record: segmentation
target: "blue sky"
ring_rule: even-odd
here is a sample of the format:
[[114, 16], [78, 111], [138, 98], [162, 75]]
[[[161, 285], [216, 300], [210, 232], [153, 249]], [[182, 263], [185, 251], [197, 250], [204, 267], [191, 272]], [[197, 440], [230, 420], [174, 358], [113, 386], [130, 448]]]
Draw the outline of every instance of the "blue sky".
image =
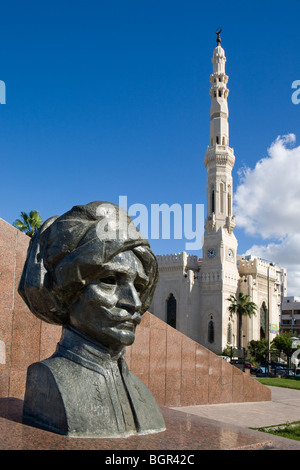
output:
[[[84, 204], [94, 200], [107, 200], [118, 204], [119, 195], [127, 195], [128, 205], [139, 203], [150, 208], [151, 204], [206, 204], [206, 172], [203, 160], [209, 140], [209, 76], [212, 70], [211, 58], [216, 42], [216, 29], [222, 27], [222, 42], [227, 58], [226, 71], [229, 76], [229, 120], [230, 144], [234, 149], [236, 161], [233, 173], [235, 191], [242, 183], [238, 175], [245, 166], [253, 170], [261, 158], [271, 159], [268, 150], [277, 137], [292, 134], [297, 138], [292, 146], [297, 147], [299, 138], [300, 106], [292, 103], [292, 82], [300, 79], [299, 26], [300, 0], [251, 1], [205, 2], [192, 0], [110, 1], [83, 0], [14, 1], [1, 2], [0, 57], [0, 79], [6, 83], [6, 104], [0, 106], [0, 158], [1, 164], [0, 217], [12, 224], [22, 211], [38, 210], [43, 218], [61, 214], [76, 204]], [[262, 236], [259, 225], [248, 234], [244, 225], [235, 229], [239, 244], [239, 252], [244, 253], [254, 245], [264, 247], [281, 242], [284, 237], [276, 232]], [[179, 252], [185, 250], [185, 240], [149, 240], [156, 254]], [[279, 201], [278, 212], [283, 211]], [[263, 197], [268, 198], [267, 188]], [[263, 203], [259, 210], [263, 214]]]

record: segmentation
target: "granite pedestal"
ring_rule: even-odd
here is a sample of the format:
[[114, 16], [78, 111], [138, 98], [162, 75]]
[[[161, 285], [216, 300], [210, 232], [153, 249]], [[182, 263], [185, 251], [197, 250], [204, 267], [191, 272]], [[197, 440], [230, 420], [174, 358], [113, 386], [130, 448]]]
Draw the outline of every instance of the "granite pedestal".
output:
[[144, 435], [136, 435], [121, 439], [117, 438], [110, 439], [104, 438], [74, 438], [63, 436], [30, 426], [22, 424], [22, 411], [23, 401], [15, 398], [1, 398], [0, 403], [0, 450], [87, 450], [116, 451], [157, 451], [178, 450], [186, 454], [198, 450], [257, 450], [268, 449], [272, 447], [272, 441], [268, 437], [261, 433], [229, 426], [180, 411], [176, 411], [165, 407], [160, 407], [165, 420], [167, 429], [160, 433]]

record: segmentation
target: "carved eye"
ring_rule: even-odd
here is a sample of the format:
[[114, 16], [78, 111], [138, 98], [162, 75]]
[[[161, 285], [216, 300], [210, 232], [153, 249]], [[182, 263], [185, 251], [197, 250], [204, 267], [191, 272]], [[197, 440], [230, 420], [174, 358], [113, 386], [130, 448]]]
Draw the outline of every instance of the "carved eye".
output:
[[145, 286], [141, 283], [135, 283], [134, 286], [137, 292], [140, 293], [144, 290]]
[[112, 285], [116, 285], [116, 278], [113, 276], [108, 276], [106, 277], [101, 279], [100, 281], [105, 284]]

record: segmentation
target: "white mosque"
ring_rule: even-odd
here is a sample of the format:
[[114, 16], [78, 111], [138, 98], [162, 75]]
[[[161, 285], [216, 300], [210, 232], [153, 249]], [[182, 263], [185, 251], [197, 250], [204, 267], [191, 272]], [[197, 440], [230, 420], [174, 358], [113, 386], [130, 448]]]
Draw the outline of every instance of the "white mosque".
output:
[[279, 330], [282, 297], [286, 296], [287, 281], [285, 269], [267, 261], [251, 256], [244, 257], [237, 254], [238, 243], [234, 234], [235, 220], [232, 210], [232, 170], [235, 160], [233, 148], [229, 147], [228, 108], [227, 98], [229, 91], [227, 87], [228, 77], [225, 72], [226, 59], [224, 50], [221, 45], [220, 32], [217, 32], [217, 44], [212, 56], [213, 72], [210, 77], [211, 86], [210, 91], [211, 100], [210, 117], [210, 141], [203, 160], [207, 171], [207, 216], [206, 216], [202, 259], [184, 252], [180, 254], [157, 256], [160, 276], [150, 311], [152, 313], [178, 330], [219, 355], [228, 346], [237, 347], [237, 337], [238, 319], [229, 313], [229, 296], [242, 292], [250, 295], [251, 299], [257, 306], [257, 314], [250, 318], [244, 318], [242, 328], [242, 347], [246, 347], [250, 340], [265, 338], [271, 341]]

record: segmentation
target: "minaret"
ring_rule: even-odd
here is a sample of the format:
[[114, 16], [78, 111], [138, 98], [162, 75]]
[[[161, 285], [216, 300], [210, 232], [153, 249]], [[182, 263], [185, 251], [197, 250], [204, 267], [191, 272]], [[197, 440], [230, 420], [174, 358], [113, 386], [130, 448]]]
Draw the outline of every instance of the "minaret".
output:
[[213, 72], [210, 78], [211, 87], [210, 90], [211, 101], [210, 116], [210, 144], [207, 149], [204, 161], [208, 173], [207, 184], [207, 214], [206, 225], [209, 231], [217, 231], [221, 227], [231, 233], [235, 225], [232, 213], [232, 177], [231, 173], [235, 160], [233, 149], [229, 147], [228, 106], [227, 99], [229, 91], [227, 87], [228, 77], [225, 72], [225, 65], [226, 59], [224, 50], [221, 46], [220, 34], [221, 30], [217, 31], [217, 46], [214, 50], [212, 60], [213, 68]]
[[205, 225], [203, 248], [203, 258], [200, 264], [199, 280], [201, 287], [201, 303], [203, 339], [201, 343], [219, 354], [226, 345], [227, 337], [227, 328], [230, 321], [230, 315], [228, 309], [228, 299], [231, 294], [236, 295], [239, 277], [237, 267], [237, 241], [233, 231], [235, 225], [232, 213], [232, 170], [235, 160], [233, 149], [229, 147], [228, 112], [227, 98], [229, 91], [227, 87], [228, 77], [225, 72], [226, 59], [224, 50], [221, 46], [220, 29], [217, 33], [217, 45], [214, 50], [212, 59], [213, 71], [210, 77], [211, 86], [210, 91], [211, 100], [210, 117], [210, 142], [206, 152], [204, 161], [207, 172], [207, 215]]

